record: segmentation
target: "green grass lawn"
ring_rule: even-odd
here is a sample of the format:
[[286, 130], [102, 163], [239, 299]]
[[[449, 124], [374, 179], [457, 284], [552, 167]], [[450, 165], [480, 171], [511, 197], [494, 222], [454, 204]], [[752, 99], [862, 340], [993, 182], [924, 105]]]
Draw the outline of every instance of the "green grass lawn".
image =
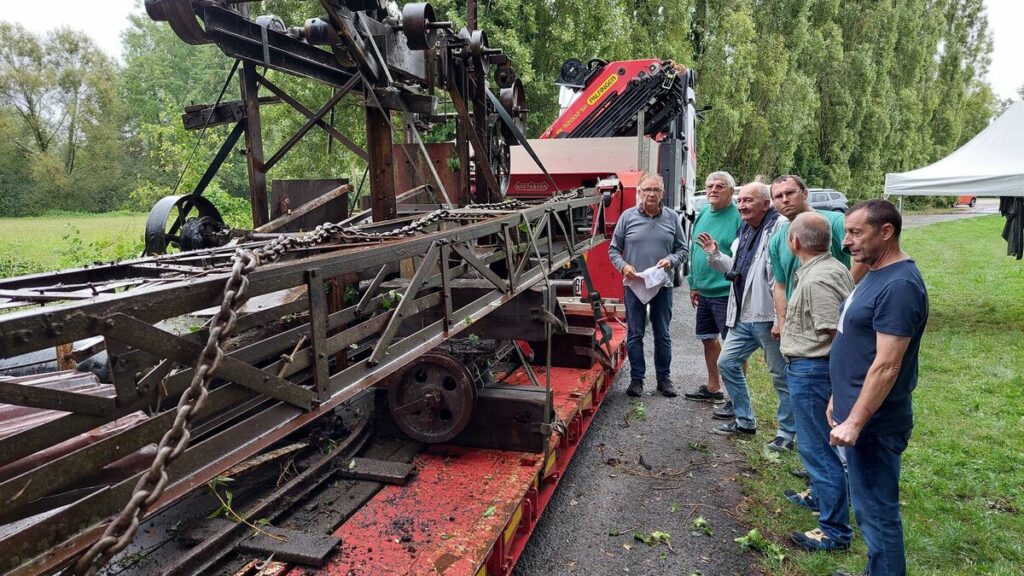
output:
[[[915, 430], [903, 458], [902, 499], [909, 572], [916, 575], [1024, 575], [1024, 326], [1024, 263], [1006, 256], [1006, 244], [999, 236], [1003, 223], [1002, 217], [988, 216], [932, 225], [904, 232], [902, 247], [919, 263], [930, 295], [930, 316], [922, 347], [920, 380], [914, 395]], [[786, 548], [788, 560], [780, 567], [765, 566], [767, 574], [829, 574], [837, 568], [859, 574], [866, 562], [866, 549], [858, 532], [850, 553], [805, 553], [790, 545], [787, 535], [792, 530], [808, 530], [816, 526], [816, 518], [783, 500], [783, 488], [803, 489], [803, 483], [787, 472], [800, 464], [795, 453], [776, 460], [761, 450], [768, 435], [762, 433], [760, 442], [747, 442], [744, 449], [755, 472], [744, 483], [748, 495], [746, 520]], [[755, 408], [763, 430], [771, 430], [776, 399], [761, 361], [752, 361], [751, 367]]]
[[17, 218], [0, 218], [0, 275], [4, 276], [83, 265], [96, 260], [108, 260], [132, 257], [141, 254], [146, 214], [117, 213], [113, 214], [78, 214]]

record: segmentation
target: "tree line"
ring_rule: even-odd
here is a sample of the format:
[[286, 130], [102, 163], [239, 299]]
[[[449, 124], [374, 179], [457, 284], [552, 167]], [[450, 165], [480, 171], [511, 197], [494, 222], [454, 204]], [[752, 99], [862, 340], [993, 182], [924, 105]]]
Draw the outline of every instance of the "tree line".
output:
[[[653, 57], [673, 60], [698, 71], [698, 107], [709, 106], [698, 125], [699, 177], [712, 170], [727, 169], [740, 180], [789, 172], [801, 173], [811, 185], [833, 187], [856, 199], [880, 194], [885, 172], [910, 170], [943, 157], [980, 131], [1008, 102], [998, 100], [985, 80], [993, 45], [982, 0], [903, 0], [899, 2], [816, 0], [490, 0], [479, 2], [480, 27], [488, 31], [490, 42], [508, 51], [528, 93], [528, 136], [536, 136], [557, 116], [557, 74], [565, 58], [617, 60]], [[146, 211], [162, 195], [190, 192], [230, 128], [212, 127], [204, 135], [184, 130], [180, 117], [185, 106], [238, 99], [237, 81], [225, 83], [233, 63], [214, 46], [187, 46], [167, 27], [138, 14], [122, 36], [123, 62], [105, 56], [83, 32], [64, 28], [39, 36], [14, 23], [0, 22], [0, 216], [32, 215], [55, 209], [94, 212], [122, 209]], [[345, 177], [361, 183], [366, 164], [341, 146], [329, 147], [325, 136], [306, 139], [273, 169], [271, 178]], [[306, 119], [284, 105], [263, 108], [265, 149], [276, 150]], [[224, 201], [248, 195], [244, 155], [232, 154], [208, 193]], [[314, 110], [330, 97], [332, 88], [271, 73], [269, 77]], [[364, 145], [362, 104], [346, 98], [330, 120], [339, 130]], [[274, 13], [293, 25], [312, 14], [317, 3], [281, 0], [251, 4], [254, 13]], [[465, 0], [435, 0], [437, 14], [464, 25]], [[442, 126], [434, 136], [451, 133]]]

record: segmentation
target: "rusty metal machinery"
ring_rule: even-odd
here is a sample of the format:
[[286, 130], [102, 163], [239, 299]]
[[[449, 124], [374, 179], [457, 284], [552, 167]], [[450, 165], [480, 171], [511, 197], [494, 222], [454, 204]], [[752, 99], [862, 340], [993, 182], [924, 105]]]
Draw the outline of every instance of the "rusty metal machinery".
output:
[[[387, 231], [325, 225], [312, 233], [77, 270], [0, 281], [0, 294], [6, 306], [55, 302], [47, 307], [23, 309], [0, 317], [0, 357], [8, 358], [37, 350], [103, 338], [113, 382], [105, 396], [35, 386], [24, 380], [0, 379], [0, 400], [5, 403], [50, 410], [51, 418], [40, 425], [0, 437], [0, 497], [6, 504], [0, 521], [18, 530], [0, 530], [0, 570], [42, 574], [65, 565], [94, 544], [108, 517], [121, 509], [149, 473], [133, 468], [118, 481], [93, 484], [111, 465], [162, 439], [185, 408], [194, 410], [189, 441], [160, 473], [167, 475], [140, 517], [175, 501], [228, 469], [311, 424], [363, 390], [389, 377], [448, 339], [464, 332], [536, 340], [546, 326], [537, 304], [525, 304], [525, 320], [487, 328], [486, 316], [530, 301], [550, 273], [602, 240], [579, 224], [586, 208], [601, 210], [598, 196], [577, 193], [533, 206], [514, 204], [437, 211], [413, 221], [391, 222]], [[430, 355], [426, 361], [403, 372], [391, 394], [396, 413], [429, 412], [427, 417], [405, 419], [414, 438], [444, 440], [459, 432], [473, 408], [475, 390], [459, 366]], [[80, 449], [22, 467], [18, 461], [104, 426], [116, 427]], [[361, 296], [330, 313], [325, 279], [339, 277], [363, 287]], [[219, 306], [212, 320], [192, 332], [177, 333], [162, 322], [198, 313]], [[416, 266], [400, 291], [382, 288], [382, 279], [410, 258]], [[206, 370], [202, 406], [190, 403], [199, 370]], [[203, 361], [212, 345], [217, 361]], [[135, 419], [131, 425], [115, 426], [124, 418]], [[45, 501], [55, 509], [40, 509]]]
[[[428, 167], [417, 184], [427, 184], [442, 203], [454, 205], [500, 201], [508, 184], [508, 143], [514, 141], [496, 111], [496, 101], [521, 129], [527, 112], [522, 87], [505, 52], [488, 44], [486, 33], [480, 30], [454, 30], [451, 22], [437, 20], [430, 3], [407, 3], [400, 12], [392, 4], [353, 0], [324, 0], [315, 4], [326, 16], [290, 26], [274, 15], [249, 16], [249, 4], [228, 0], [146, 0], [146, 12], [156, 21], [166, 21], [181, 39], [192, 44], [214, 44], [238, 63], [241, 100], [188, 107], [183, 117], [186, 129], [201, 130], [224, 124], [235, 125], [206, 172], [191, 192], [176, 200], [166, 199], [155, 207], [147, 231], [147, 254], [163, 253], [168, 245], [180, 246], [179, 231], [191, 214], [205, 215], [199, 198], [229, 153], [244, 136], [254, 227], [266, 226], [270, 219], [267, 174], [315, 126], [325, 131], [331, 139], [368, 163], [373, 219], [386, 220], [397, 216], [396, 164], [403, 156], [415, 165]], [[463, 168], [450, 180], [437, 173], [417, 128], [447, 119], [438, 113], [439, 95], [454, 108], [457, 139], [445, 148], [445, 157], [455, 157]], [[260, 106], [269, 103], [285, 103], [307, 118], [305, 124], [268, 158], [264, 153]], [[366, 146], [365, 150], [324, 120], [346, 96], [360, 98], [366, 109]], [[334, 95], [314, 112], [266, 76], [268, 70], [290, 74], [335, 87]], [[392, 141], [396, 126], [405, 126], [412, 140], [401, 146]], [[270, 94], [261, 98], [260, 89]]]
[[[510, 357], [512, 340], [540, 342], [554, 331], [568, 330], [548, 276], [603, 240], [602, 205], [594, 190], [579, 189], [531, 203], [504, 199], [509, 144], [526, 120], [525, 96], [506, 55], [479, 30], [454, 30], [450, 22], [439, 21], [429, 3], [407, 4], [401, 11], [375, 0], [324, 0], [314, 4], [324, 15], [293, 26], [272, 15], [250, 16], [248, 3], [231, 0], [146, 0], [146, 11], [189, 44], [214, 44], [237, 62], [242, 99], [188, 108], [182, 118], [189, 129], [234, 125], [220, 150], [192, 193], [162, 199], [147, 222], [147, 253], [162, 253], [171, 245], [195, 250], [0, 281], [0, 367], [55, 349], [57, 372], [32, 359], [21, 362], [45, 373], [16, 376], [0, 370], [0, 574], [98, 573], [107, 561], [132, 554], [133, 538], [154, 514], [178, 505], [223, 474], [302, 446], [353, 444], [323, 431], [349, 401], [379, 386], [395, 427], [417, 441], [491, 445], [494, 435], [479, 434], [480, 427], [506, 427], [518, 450], [544, 451], [551, 426], [550, 392], [538, 386], [510, 391], [495, 383], [484, 356]], [[297, 231], [353, 190], [342, 181], [307, 181], [307, 197], [273, 219], [266, 173], [316, 126], [368, 163], [371, 210]], [[201, 194], [239, 141], [246, 149], [254, 231], [226, 230], [216, 210]], [[457, 138], [443, 150], [459, 158], [459, 174], [437, 174], [418, 128], [436, 121], [439, 94], [454, 106]], [[263, 151], [259, 106], [271, 100], [285, 103], [308, 119], [269, 159]], [[178, 574], [205, 573], [220, 543], [238, 541], [236, 528], [225, 528], [159, 571]], [[323, 119], [345, 96], [359, 97], [366, 110], [366, 150]], [[266, 77], [269, 69], [336, 87], [333, 96], [314, 112]], [[425, 168], [404, 184], [396, 175], [395, 162], [403, 154]], [[288, 484], [310, 482], [310, 470], [335, 470], [330, 458], [316, 458]], [[433, 205], [400, 209], [400, 199], [434, 193]], [[458, 338], [502, 342], [483, 355], [478, 345], [455, 346]], [[402, 145], [391, 141], [400, 121], [412, 140]]]

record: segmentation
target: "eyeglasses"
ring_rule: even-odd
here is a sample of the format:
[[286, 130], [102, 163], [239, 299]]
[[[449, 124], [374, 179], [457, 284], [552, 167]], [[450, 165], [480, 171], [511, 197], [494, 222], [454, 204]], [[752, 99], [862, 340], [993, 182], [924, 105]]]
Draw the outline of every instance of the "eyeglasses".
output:
[[712, 190], [729, 188], [725, 184], [719, 183], [715, 183], [706, 186], [707, 189], [712, 189]]
[[638, 188], [638, 191], [643, 194], [660, 194], [664, 191], [660, 188]]

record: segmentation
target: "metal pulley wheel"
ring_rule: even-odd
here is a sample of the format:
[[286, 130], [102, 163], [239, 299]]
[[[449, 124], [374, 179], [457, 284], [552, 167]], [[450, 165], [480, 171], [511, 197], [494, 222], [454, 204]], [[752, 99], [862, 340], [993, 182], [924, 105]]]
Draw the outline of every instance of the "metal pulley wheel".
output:
[[[158, 201], [151, 210], [147, 219], [145, 231], [145, 254], [165, 254], [169, 245], [176, 245], [184, 250], [212, 247], [201, 241], [187, 240], [183, 245], [181, 232], [192, 215], [192, 220], [197, 220], [203, 224], [192, 229], [196, 233], [208, 232], [210, 228], [226, 229], [222, 216], [213, 204], [204, 197], [196, 195], [181, 195], [177, 196], [167, 196]], [[215, 247], [224, 243], [211, 243]]]
[[504, 89], [511, 88], [517, 80], [517, 76], [510, 63], [507, 61], [498, 65], [495, 71], [494, 80], [497, 85], [500, 89]]
[[211, 43], [209, 39], [197, 20], [191, 0], [145, 0], [145, 8], [148, 15], [155, 21], [166, 21], [179, 38], [189, 44], [198, 45]]
[[[499, 93], [499, 102], [512, 118], [514, 123], [521, 133], [526, 133], [527, 118], [526, 95], [521, 80], [517, 79], [513, 83], [511, 87], [501, 89]], [[503, 124], [503, 131], [507, 140], [513, 142], [517, 139]]]
[[477, 398], [476, 387], [466, 368], [457, 359], [445, 354], [431, 352], [423, 355], [391, 378], [388, 387], [388, 402], [390, 415], [397, 426], [412, 439], [428, 443], [442, 443], [455, 438], [469, 424]]
[[430, 26], [435, 20], [435, 13], [430, 3], [408, 3], [402, 9], [402, 31], [406, 38], [408, 49], [413, 50], [426, 50], [433, 46], [435, 39], [434, 29]]
[[469, 49], [475, 69], [482, 74], [486, 75], [489, 69], [488, 52], [488, 44], [486, 32], [482, 30], [475, 30], [470, 33], [469, 42]]

